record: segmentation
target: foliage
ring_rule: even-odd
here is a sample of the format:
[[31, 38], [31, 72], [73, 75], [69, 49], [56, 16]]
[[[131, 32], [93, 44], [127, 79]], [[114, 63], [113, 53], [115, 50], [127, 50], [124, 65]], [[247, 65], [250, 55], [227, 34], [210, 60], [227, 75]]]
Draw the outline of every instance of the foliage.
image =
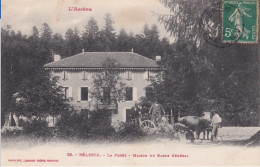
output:
[[[33, 26], [31, 35], [24, 35], [20, 32], [14, 32], [10, 26], [6, 25], [1, 30], [1, 73], [2, 79], [1, 100], [1, 116], [3, 117], [7, 113], [15, 110], [21, 114], [24, 112], [26, 107], [30, 108], [29, 115], [36, 115], [46, 116], [40, 108], [35, 106], [39, 112], [33, 109], [33, 103], [24, 104], [21, 111], [16, 110], [22, 106], [16, 106], [13, 97], [14, 94], [25, 89], [28, 92], [22, 94], [31, 95], [37, 97], [37, 95], [30, 92], [29, 88], [40, 89], [55, 90], [47, 87], [52, 85], [44, 82], [39, 86], [35, 85], [45, 78], [40, 76], [44, 64], [51, 62], [53, 53], [59, 54], [64, 58], [81, 52], [83, 48], [87, 51], [129, 51], [133, 48], [135, 52], [145, 56], [149, 58], [153, 58], [157, 55], [162, 55], [162, 60], [161, 65], [167, 69], [160, 80], [156, 77], [152, 85], [154, 89], [154, 97], [146, 100], [146, 104], [156, 99], [163, 103], [165, 108], [171, 109], [175, 112], [180, 112], [184, 115], [201, 115], [202, 111], [218, 110], [226, 125], [235, 125], [239, 126], [258, 125], [260, 121], [256, 119], [259, 114], [259, 102], [258, 65], [257, 66], [259, 45], [241, 46], [243, 45], [231, 45], [225, 48], [218, 48], [207, 43], [204, 39], [201, 30], [201, 14], [212, 4], [221, 2], [218, 0], [211, 1], [197, 0], [196, 2], [184, 0], [159, 0], [170, 12], [167, 14], [156, 14], [160, 22], [164, 25], [166, 30], [171, 33], [171, 41], [175, 42], [171, 44], [167, 38], [160, 39], [158, 29], [156, 25], [149, 26], [144, 24], [143, 32], [139, 34], [128, 33], [123, 30], [116, 34], [114, 28], [114, 22], [111, 15], [107, 14], [104, 19], [105, 25], [100, 29], [94, 18], [90, 19], [81, 35], [77, 28], [68, 30], [64, 38], [59, 34], [53, 34], [51, 27], [47, 23], [43, 23], [39, 30]], [[208, 28], [208, 32], [215, 32], [216, 36], [220, 35], [220, 31], [221, 25], [212, 18], [222, 19], [220, 15], [215, 17], [209, 18], [208, 22], [203, 22], [203, 24], [214, 24], [203, 28]], [[60, 112], [61, 108], [50, 107], [46, 111], [54, 115]], [[59, 91], [55, 87], [56, 93], [44, 93], [44, 91], [39, 91], [41, 96], [46, 94], [46, 97], [56, 96]], [[52, 100], [47, 100], [43, 101], [37, 101], [38, 104], [50, 104]], [[59, 104], [63, 101], [55, 97], [51, 98]], [[98, 97], [102, 100], [102, 90], [101, 88]], [[39, 95], [37, 99], [41, 99]]]
[[122, 123], [120, 129], [117, 133], [117, 135], [116, 133], [118, 139], [124, 141], [135, 141], [141, 139], [143, 139], [146, 135], [140, 128], [140, 127], [135, 124], [127, 123]]
[[96, 21], [93, 17], [91, 17], [86, 26], [82, 36], [82, 43], [85, 51], [89, 52], [92, 51], [99, 51], [100, 47], [101, 44], [99, 43], [101, 42], [100, 37], [100, 33], [99, 28]]
[[[96, 103], [97, 109], [99, 109], [99, 104], [111, 104], [109, 100], [108, 102], [107, 99], [111, 99], [111, 103], [115, 103], [117, 109], [118, 102], [122, 101], [124, 99], [125, 95], [125, 85], [122, 81], [122, 79], [120, 76], [120, 71], [117, 69], [119, 66], [115, 59], [109, 58], [107, 58], [103, 64], [104, 69], [102, 72], [94, 74], [93, 77], [93, 82], [92, 80], [93, 85], [93, 89], [91, 92], [91, 98], [92, 96], [94, 102]], [[107, 93], [110, 98], [107, 98], [104, 94], [105, 89], [108, 89], [108, 93]]]
[[115, 45], [116, 39], [116, 35], [114, 31], [115, 31], [113, 26], [114, 22], [112, 19], [111, 14], [106, 14], [104, 20], [105, 20], [105, 24], [103, 28], [100, 33], [100, 37], [101, 41], [103, 41], [100, 47], [101, 50], [104, 51], [114, 51], [116, 46]]
[[77, 28], [73, 29], [75, 30], [69, 29], [68, 29], [65, 35], [65, 41], [64, 52], [65, 50], [63, 57], [66, 57], [80, 53], [81, 53], [83, 48], [82, 47], [81, 39], [79, 35], [79, 32]]
[[25, 116], [29, 118], [35, 116], [38, 118], [45, 118], [50, 115], [51, 116], [57, 116], [66, 111], [70, 109], [70, 106], [66, 102], [64, 98], [62, 93], [61, 88], [56, 85], [57, 78], [51, 78], [49, 73], [46, 71], [42, 71], [33, 78], [28, 79], [24, 79], [18, 89], [18, 92], [14, 95], [13, 100], [15, 106], [14, 111], [17, 115], [21, 115]]
[[101, 110], [99, 110], [91, 112], [90, 121], [91, 122], [90, 127], [90, 134], [93, 139], [110, 139], [115, 135], [115, 131], [111, 124], [111, 112], [110, 114], [109, 110], [103, 109]]
[[78, 113], [74, 112], [63, 114], [59, 120], [58, 119], [57, 125], [58, 129], [57, 130], [57, 137], [65, 138], [92, 139], [90, 138], [97, 139], [109, 139], [113, 136], [115, 135], [115, 131], [113, 127], [111, 125], [111, 113], [107, 110], [103, 110], [92, 111], [88, 113], [84, 112], [82, 112]]
[[16, 127], [5, 127], [1, 128], [1, 136], [4, 137], [16, 137], [20, 136], [23, 132], [23, 128], [15, 126]]
[[48, 123], [44, 120], [36, 119], [32, 119], [32, 120], [24, 122], [23, 127], [24, 131], [23, 132], [24, 135], [28, 135], [33, 138], [37, 139], [39, 138], [48, 139], [53, 136], [52, 135], [52, 134], [48, 126]]
[[[158, 78], [154, 80], [152, 84], [155, 96], [152, 100], [159, 100], [165, 107], [170, 108], [175, 112], [180, 112], [184, 115], [196, 115], [201, 116], [202, 111], [208, 111], [217, 110], [223, 118], [226, 125], [246, 126], [259, 124], [259, 120], [255, 119], [259, 114], [258, 104], [259, 88], [257, 77], [258, 75], [258, 70], [255, 62], [258, 61], [257, 52], [257, 46], [247, 47], [235, 45], [220, 49], [207, 43], [201, 34], [200, 25], [200, 20], [201, 12], [205, 11], [210, 4], [214, 2], [195, 1], [197, 2], [174, 0], [161, 0], [160, 2], [166, 7], [170, 9], [170, 14], [159, 14], [159, 19], [164, 25], [166, 30], [170, 32], [175, 41], [173, 44], [173, 51], [169, 54], [163, 55], [161, 66], [167, 69], [164, 73], [161, 80]], [[211, 20], [213, 26], [208, 26], [210, 32], [221, 27], [215, 20]], [[214, 35], [220, 35], [220, 33]]]
[[57, 137], [68, 138], [72, 138], [76, 137], [77, 138], [81, 138], [85, 139], [89, 137], [90, 133], [89, 135], [90, 127], [91, 123], [87, 113], [83, 112], [79, 113], [71, 112], [72, 113], [63, 114], [59, 120], [58, 121], [56, 125], [58, 128], [57, 133]]

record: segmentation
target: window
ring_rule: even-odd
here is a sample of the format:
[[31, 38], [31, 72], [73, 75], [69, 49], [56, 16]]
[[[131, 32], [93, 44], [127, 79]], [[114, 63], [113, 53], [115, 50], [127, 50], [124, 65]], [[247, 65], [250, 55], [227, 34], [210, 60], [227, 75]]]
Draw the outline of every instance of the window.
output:
[[133, 88], [131, 87], [126, 87], [126, 101], [133, 101]]
[[126, 74], [126, 79], [128, 80], [132, 80], [133, 78], [133, 76], [131, 75], [133, 75], [131, 71], [127, 71]]
[[67, 99], [69, 98], [69, 87], [63, 87], [64, 93], [64, 98]]
[[110, 104], [110, 92], [111, 92], [109, 87], [104, 87], [103, 90], [103, 99], [105, 104]]
[[88, 78], [88, 73], [85, 71], [83, 71], [80, 75], [81, 79], [83, 80], [87, 80]]
[[63, 71], [62, 76], [63, 81], [64, 80], [68, 80], [69, 79], [69, 75], [67, 71]]
[[81, 100], [84, 101], [88, 101], [88, 87], [81, 87]]
[[146, 87], [145, 90], [145, 94], [147, 98], [152, 98], [153, 96], [153, 88], [151, 87]]
[[145, 71], [144, 74], [144, 79], [146, 80], [150, 80], [150, 72], [149, 71]]

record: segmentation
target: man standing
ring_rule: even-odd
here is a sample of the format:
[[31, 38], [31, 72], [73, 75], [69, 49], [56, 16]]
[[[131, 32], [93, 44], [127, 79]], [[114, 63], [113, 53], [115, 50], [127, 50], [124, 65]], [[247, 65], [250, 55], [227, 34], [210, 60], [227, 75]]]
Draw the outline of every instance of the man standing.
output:
[[135, 103], [134, 107], [131, 108], [132, 118], [133, 119], [139, 118], [140, 112], [141, 114], [141, 109], [139, 107], [137, 103]]
[[163, 105], [158, 104], [158, 103], [156, 100], [155, 102], [151, 107], [149, 111], [149, 114], [153, 115], [152, 116], [151, 120], [156, 123], [160, 122], [162, 119], [162, 115], [166, 114], [165, 113], [165, 111], [163, 107], [161, 106]]
[[211, 137], [211, 141], [215, 140], [213, 139], [217, 140], [218, 130], [219, 127], [221, 122], [222, 122], [222, 120], [218, 113], [217, 114], [214, 110], [212, 113], [213, 117], [212, 118], [212, 130]]

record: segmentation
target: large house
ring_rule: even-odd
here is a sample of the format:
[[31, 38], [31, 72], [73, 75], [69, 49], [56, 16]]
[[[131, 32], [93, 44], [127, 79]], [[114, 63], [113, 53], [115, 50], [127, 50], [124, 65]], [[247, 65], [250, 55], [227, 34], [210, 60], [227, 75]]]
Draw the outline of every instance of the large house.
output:
[[159, 61], [160, 57], [156, 56], [157, 60], [153, 60], [133, 52], [84, 52], [64, 59], [60, 59], [58, 55], [55, 55], [54, 62], [49, 63], [44, 66], [45, 70], [50, 70], [54, 76], [59, 76], [58, 84], [64, 88], [64, 94], [65, 98], [71, 99], [69, 103], [74, 106], [78, 110], [85, 112], [95, 109], [90, 95], [91, 87], [93, 89], [92, 76], [104, 69], [103, 65], [107, 58], [115, 59], [119, 65], [120, 74], [123, 82], [126, 84], [125, 92], [126, 96], [125, 100], [120, 102], [118, 105], [118, 113], [121, 121], [127, 121], [129, 118], [129, 114], [130, 110], [138, 100], [141, 96], [146, 96], [146, 92], [149, 87], [147, 88], [151, 83], [150, 79], [158, 73], [161, 70], [156, 61]]

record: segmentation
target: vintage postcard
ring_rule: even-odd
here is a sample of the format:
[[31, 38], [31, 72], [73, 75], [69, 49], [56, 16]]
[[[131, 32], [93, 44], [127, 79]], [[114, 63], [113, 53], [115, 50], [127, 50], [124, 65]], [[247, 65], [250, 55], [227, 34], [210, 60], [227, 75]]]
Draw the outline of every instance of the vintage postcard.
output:
[[260, 105], [259, 101], [260, 89], [260, 71], [259, 64], [260, 56], [259, 33], [259, 0], [84, 0], [1, 0], [1, 7], [1, 166], [260, 166]]

